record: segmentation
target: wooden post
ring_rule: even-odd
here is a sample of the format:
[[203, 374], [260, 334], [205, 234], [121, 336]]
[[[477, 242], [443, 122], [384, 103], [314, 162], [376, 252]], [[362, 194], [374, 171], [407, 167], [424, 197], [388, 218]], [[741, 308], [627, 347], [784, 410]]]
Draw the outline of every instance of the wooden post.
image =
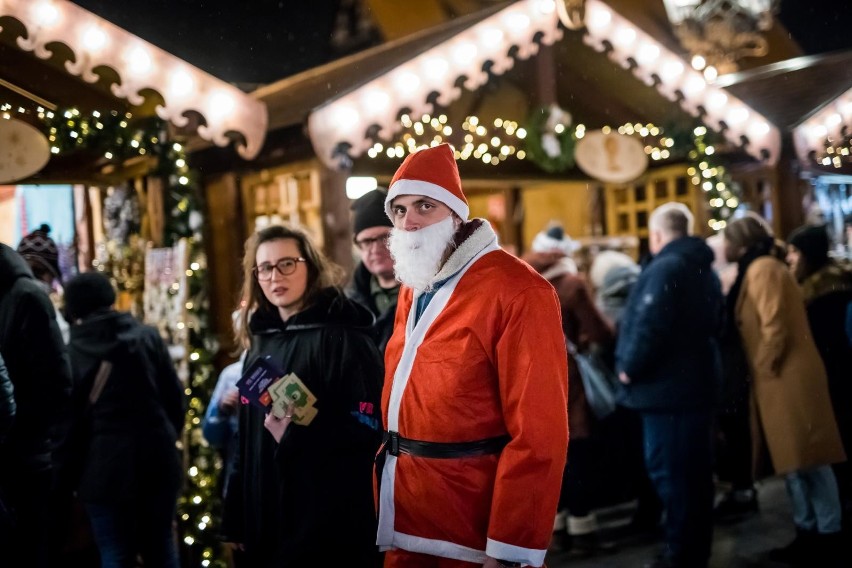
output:
[[772, 189], [773, 193], [774, 220], [773, 227], [776, 232], [776, 237], [783, 239], [793, 230], [804, 223], [802, 180], [799, 175], [800, 168], [790, 135], [784, 137], [780, 157], [776, 167], [777, 175], [775, 179], [776, 183]]
[[346, 180], [351, 171], [340, 171], [332, 170], [320, 164], [321, 211], [325, 253], [329, 258], [344, 268], [348, 277], [352, 273], [355, 264], [353, 255], [352, 240], [352, 231], [350, 217], [350, 201], [346, 195]]
[[217, 364], [219, 368], [234, 360], [233, 353], [236, 347], [233, 337], [232, 312], [238, 307], [240, 290], [242, 285], [242, 273], [241, 269], [245, 232], [238, 181], [234, 173], [228, 173], [204, 180], [204, 186], [208, 232], [205, 237], [210, 287], [210, 297], [211, 325], [222, 348], [217, 358]]

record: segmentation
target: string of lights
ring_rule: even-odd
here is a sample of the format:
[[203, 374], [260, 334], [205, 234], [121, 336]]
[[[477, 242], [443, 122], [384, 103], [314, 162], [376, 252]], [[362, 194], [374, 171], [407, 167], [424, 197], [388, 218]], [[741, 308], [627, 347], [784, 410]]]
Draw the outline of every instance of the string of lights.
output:
[[710, 207], [708, 224], [711, 229], [718, 231], [725, 228], [727, 221], [739, 206], [739, 197], [728, 170], [718, 161], [716, 147], [709, 138], [711, 135], [705, 126], [698, 126], [693, 131], [694, 136], [693, 141], [694, 146], [689, 152], [688, 156], [691, 163], [687, 170], [693, 184], [704, 192], [707, 203]]
[[396, 141], [384, 143], [378, 140], [367, 150], [368, 158], [375, 158], [384, 155], [391, 159], [400, 158], [426, 147], [435, 146], [444, 142], [451, 142], [456, 149], [455, 156], [457, 160], [477, 159], [486, 164], [497, 165], [513, 156], [523, 161], [527, 154], [521, 147], [527, 131], [514, 121], [497, 117], [490, 126], [476, 116], [467, 116], [457, 130], [449, 122], [447, 115], [442, 113], [437, 115], [424, 114], [419, 120], [413, 120], [409, 114], [402, 114], [399, 121], [403, 132]]

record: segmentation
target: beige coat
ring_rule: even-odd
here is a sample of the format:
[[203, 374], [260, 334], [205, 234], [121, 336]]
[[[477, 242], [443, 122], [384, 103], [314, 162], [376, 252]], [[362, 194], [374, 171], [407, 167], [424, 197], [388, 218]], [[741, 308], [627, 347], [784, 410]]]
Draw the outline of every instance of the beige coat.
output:
[[[800, 289], [785, 265], [774, 257], [764, 256], [754, 261], [747, 270], [737, 302], [736, 318], [753, 377], [751, 393], [751, 425], [755, 475], [759, 478], [774, 473], [783, 474], [802, 469], [845, 461], [845, 456], [830, 400], [825, 369], [812, 338]], [[780, 363], [777, 374], [771, 369], [774, 360]]]

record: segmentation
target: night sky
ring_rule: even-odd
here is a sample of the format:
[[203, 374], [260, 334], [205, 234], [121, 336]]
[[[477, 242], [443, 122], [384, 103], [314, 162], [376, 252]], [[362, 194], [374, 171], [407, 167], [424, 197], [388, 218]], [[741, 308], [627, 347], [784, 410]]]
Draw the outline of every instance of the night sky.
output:
[[[327, 47], [339, 0], [74, 0], [74, 2], [162, 48], [227, 81], [247, 84], [268, 83], [328, 61], [333, 55]], [[852, 48], [852, 0], [782, 0], [779, 18], [806, 52], [810, 54]]]
[[327, 47], [338, 5], [338, 0], [73, 0], [79, 5], [167, 51], [224, 80], [240, 83], [268, 83], [328, 61], [331, 55]]

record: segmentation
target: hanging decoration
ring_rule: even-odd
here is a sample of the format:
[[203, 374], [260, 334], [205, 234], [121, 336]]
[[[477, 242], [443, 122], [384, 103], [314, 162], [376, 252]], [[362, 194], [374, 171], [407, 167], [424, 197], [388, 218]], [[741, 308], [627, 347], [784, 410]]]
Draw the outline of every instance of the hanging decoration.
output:
[[620, 184], [629, 182], [637, 178], [647, 169], [649, 159], [641, 143], [636, 137], [615, 132], [608, 128], [607, 130], [597, 130], [586, 133], [578, 143], [576, 150], [576, 158], [577, 164], [582, 171], [591, 177], [604, 182]]
[[554, 104], [549, 106], [536, 109], [527, 120], [527, 133], [525, 147], [530, 159], [546, 172], [555, 173], [566, 171], [574, 166], [574, 151], [576, 143], [576, 138], [571, 128], [572, 118], [570, 114]]
[[18, 119], [11, 118], [7, 120], [0, 120], [0, 184], [7, 184], [28, 177], [41, 170], [49, 160], [50, 155], [48, 142], [44, 135], [32, 126]]
[[[215, 383], [213, 357], [219, 346], [210, 331], [207, 264], [203, 240], [203, 204], [196, 173], [190, 169], [184, 146], [168, 137], [165, 122], [157, 118], [136, 121], [131, 114], [114, 111], [84, 113], [74, 108], [51, 110], [40, 107], [31, 109], [0, 103], [0, 121], [14, 117], [24, 118], [43, 132], [48, 139], [51, 154], [58, 155], [82, 151], [101, 154], [104, 164], [119, 164], [132, 157], [147, 156], [154, 159], [154, 169], [147, 175], [164, 179], [165, 245], [172, 246], [183, 238], [187, 248], [185, 321], [179, 323], [188, 331], [186, 396], [189, 401], [183, 438], [184, 463], [187, 467], [184, 478], [184, 489], [178, 502], [178, 530], [182, 545], [183, 565], [205, 568], [227, 568], [227, 563], [217, 536], [219, 503], [217, 479], [222, 465], [217, 453], [207, 445], [202, 436], [201, 423]], [[144, 244], [138, 234], [124, 231], [121, 219], [134, 227], [138, 226], [132, 208], [126, 209], [117, 206], [111, 227], [127, 238], [127, 242], [107, 241], [101, 259], [93, 263], [95, 268], [111, 275], [119, 291], [142, 284], [144, 277]]]

